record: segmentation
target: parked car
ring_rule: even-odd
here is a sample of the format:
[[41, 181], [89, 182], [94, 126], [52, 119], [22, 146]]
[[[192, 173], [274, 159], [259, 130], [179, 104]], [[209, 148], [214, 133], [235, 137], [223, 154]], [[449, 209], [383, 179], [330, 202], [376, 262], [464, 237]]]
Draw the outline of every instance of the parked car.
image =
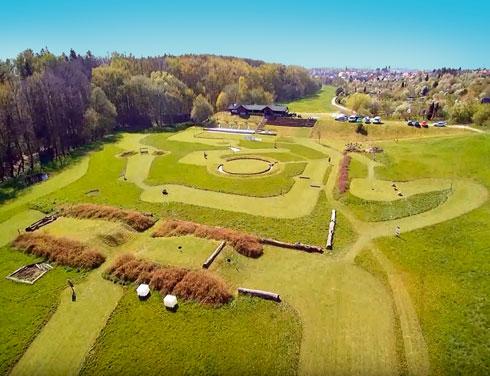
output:
[[419, 124], [424, 128], [428, 128], [428, 123], [427, 121], [423, 121]]
[[335, 117], [335, 118], [336, 121], [340, 121], [344, 122], [348, 120], [348, 117], [344, 114], [340, 114]]
[[357, 122], [358, 116], [356, 115], [352, 115], [348, 117], [348, 121], [352, 123], [353, 123]]
[[413, 120], [408, 120], [407, 123], [408, 126], [413, 126], [415, 121]]
[[433, 126], [436, 127], [444, 127], [448, 124], [447, 123], [446, 121], [440, 121], [433, 123]]
[[375, 116], [372, 121], [373, 124], [382, 124], [381, 118], [379, 116]]
[[367, 116], [363, 118], [364, 122], [364, 123], [369, 124], [371, 123], [371, 120], [369, 116]]
[[413, 124], [413, 126], [417, 128], [421, 128], [420, 123], [418, 121], [414, 121]]

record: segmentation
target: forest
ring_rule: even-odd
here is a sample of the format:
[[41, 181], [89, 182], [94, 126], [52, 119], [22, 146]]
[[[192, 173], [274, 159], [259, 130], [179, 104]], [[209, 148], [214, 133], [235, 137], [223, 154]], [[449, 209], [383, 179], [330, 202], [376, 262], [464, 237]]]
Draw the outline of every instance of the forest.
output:
[[46, 48], [38, 52], [26, 49], [15, 58], [0, 61], [0, 181], [10, 180], [40, 170], [43, 166], [61, 161], [75, 149], [99, 140], [117, 130], [140, 130], [190, 121], [201, 123], [215, 112], [224, 109], [233, 103], [267, 103], [287, 101], [316, 93], [322, 85], [310, 77], [308, 70], [301, 67], [267, 63], [255, 60], [211, 55], [194, 55], [145, 57], [141, 58], [115, 53], [108, 57], [97, 57], [88, 52], [82, 55], [72, 50], [67, 54], [55, 55]]

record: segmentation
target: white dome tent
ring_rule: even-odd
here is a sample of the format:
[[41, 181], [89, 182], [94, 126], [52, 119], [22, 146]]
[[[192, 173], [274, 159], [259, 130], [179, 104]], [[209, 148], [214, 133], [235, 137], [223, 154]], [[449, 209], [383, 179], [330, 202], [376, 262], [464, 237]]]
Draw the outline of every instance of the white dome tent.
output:
[[175, 295], [171, 295], [169, 294], [164, 297], [163, 301], [166, 308], [172, 310], [176, 309], [178, 302], [177, 303], [177, 298]]
[[136, 291], [138, 296], [141, 300], [148, 298], [150, 294], [150, 289], [148, 284], [141, 284], [137, 287]]

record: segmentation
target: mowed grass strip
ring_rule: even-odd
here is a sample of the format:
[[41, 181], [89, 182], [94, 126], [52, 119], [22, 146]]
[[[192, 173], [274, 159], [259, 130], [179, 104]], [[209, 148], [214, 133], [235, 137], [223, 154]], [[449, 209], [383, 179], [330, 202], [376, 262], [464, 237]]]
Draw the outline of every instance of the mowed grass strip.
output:
[[7, 246], [0, 249], [0, 305], [1, 309], [0, 320], [0, 375], [7, 374], [16, 362], [22, 355], [27, 347], [56, 309], [61, 291], [67, 287], [67, 278], [77, 283], [85, 274], [61, 267], [57, 267], [47, 273], [33, 285], [28, 285], [7, 280], [4, 277], [22, 266], [34, 263], [40, 259], [14, 250]]
[[223, 374], [260, 375], [297, 375], [301, 328], [297, 315], [288, 305], [242, 297], [230, 304], [218, 309], [204, 308], [198, 304], [181, 303], [176, 313], [166, 311], [160, 297], [155, 295], [145, 302], [140, 302], [131, 288], [123, 297], [97, 341], [81, 371], [82, 375], [104, 374], [109, 375], [154, 375], [169, 374], [178, 375], [201, 374], [212, 375]]

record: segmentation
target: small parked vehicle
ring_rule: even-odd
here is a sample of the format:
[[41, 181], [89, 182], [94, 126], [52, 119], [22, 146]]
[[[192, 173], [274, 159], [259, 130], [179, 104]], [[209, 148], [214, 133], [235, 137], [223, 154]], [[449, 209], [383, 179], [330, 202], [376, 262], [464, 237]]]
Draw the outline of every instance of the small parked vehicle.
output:
[[352, 115], [348, 117], [348, 121], [352, 123], [353, 123], [357, 122], [358, 116], [356, 115]]
[[375, 116], [373, 119], [372, 123], [375, 124], [381, 124], [382, 122], [380, 116]]
[[336, 121], [340, 121], [344, 122], [348, 120], [348, 117], [344, 114], [340, 114], [335, 117], [335, 118]]
[[418, 121], [414, 121], [413, 124], [413, 126], [417, 128], [421, 128], [420, 123]]
[[447, 123], [446, 121], [440, 121], [436, 122], [432, 125], [435, 127], [444, 127], [448, 124]]
[[371, 120], [369, 116], [365, 116], [367, 117], [364, 117], [364, 123], [369, 124], [371, 123]]
[[413, 120], [408, 120], [407, 123], [408, 126], [413, 126], [415, 121]]
[[419, 124], [424, 128], [428, 128], [428, 125], [427, 121], [423, 121]]

